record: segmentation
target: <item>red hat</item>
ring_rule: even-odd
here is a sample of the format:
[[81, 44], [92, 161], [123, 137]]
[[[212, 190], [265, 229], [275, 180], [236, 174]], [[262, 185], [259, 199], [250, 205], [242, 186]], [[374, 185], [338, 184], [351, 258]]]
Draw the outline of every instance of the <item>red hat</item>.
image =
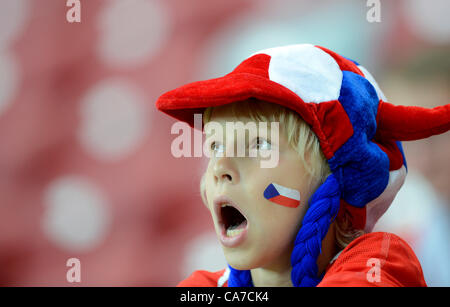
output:
[[406, 163], [400, 141], [416, 140], [445, 132], [450, 129], [450, 104], [431, 109], [409, 106], [396, 106], [387, 102], [377, 83], [368, 71], [356, 62], [323, 47], [306, 44], [300, 44], [266, 49], [251, 55], [230, 73], [222, 77], [188, 84], [163, 94], [156, 102], [156, 107], [161, 111], [179, 120], [186, 122], [193, 128], [194, 113], [202, 113], [205, 108], [224, 105], [253, 98], [281, 105], [297, 112], [311, 127], [318, 138], [323, 152], [329, 163], [331, 171], [337, 176], [341, 188], [342, 198], [340, 214], [348, 213], [354, 227], [371, 231], [375, 223], [387, 209], [404, 181], [406, 173]]

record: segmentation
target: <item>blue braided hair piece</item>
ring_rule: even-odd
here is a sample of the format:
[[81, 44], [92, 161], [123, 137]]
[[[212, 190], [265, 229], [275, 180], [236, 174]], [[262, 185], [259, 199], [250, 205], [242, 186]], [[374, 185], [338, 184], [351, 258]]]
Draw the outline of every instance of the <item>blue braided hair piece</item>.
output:
[[[341, 195], [338, 181], [333, 174], [330, 174], [325, 181], [315, 192], [309, 201], [309, 207], [303, 219], [301, 227], [297, 235], [294, 244], [294, 248], [291, 257], [292, 270], [291, 277], [292, 282], [295, 287], [314, 287], [322, 280], [318, 276], [317, 258], [321, 252], [321, 248], [322, 242], [327, 233], [331, 223], [336, 216], [339, 209]], [[250, 270], [237, 270], [229, 266], [230, 272], [228, 283], [228, 287], [253, 287]]]
[[332, 173], [327, 178], [325, 182], [319, 187], [310, 199], [309, 203], [309, 207], [302, 221], [302, 226], [297, 235], [291, 257], [292, 270], [291, 275], [292, 284], [296, 287], [314, 287], [322, 280], [318, 276], [317, 258], [321, 252], [322, 242], [328, 231], [331, 223], [338, 213], [340, 202], [340, 190], [338, 181]]
[[230, 270], [230, 273], [228, 281], [228, 287], [253, 287], [252, 279], [251, 277], [250, 270], [239, 270], [232, 268], [229, 264], [228, 266]]

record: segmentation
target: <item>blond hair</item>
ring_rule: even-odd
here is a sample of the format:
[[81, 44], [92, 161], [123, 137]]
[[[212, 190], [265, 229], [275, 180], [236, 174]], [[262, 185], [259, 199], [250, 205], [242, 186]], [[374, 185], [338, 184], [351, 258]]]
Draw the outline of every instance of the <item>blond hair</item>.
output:
[[[294, 111], [274, 103], [270, 103], [252, 98], [251, 99], [230, 104], [232, 114], [237, 118], [244, 116], [251, 118], [254, 121], [260, 122], [264, 121], [269, 122], [279, 122], [281, 129], [285, 134], [288, 142], [299, 155], [304, 167], [310, 178], [309, 184], [313, 193], [326, 179], [331, 172], [328, 162], [321, 149], [319, 141], [316, 135], [305, 121]], [[353, 240], [364, 233], [362, 230], [353, 229], [346, 215], [336, 219], [336, 243], [340, 248], [344, 248]], [[209, 123], [212, 113], [213, 107], [209, 107], [204, 111], [203, 118], [203, 124]], [[204, 176], [203, 175], [200, 185], [202, 200], [207, 203], [205, 192]]]

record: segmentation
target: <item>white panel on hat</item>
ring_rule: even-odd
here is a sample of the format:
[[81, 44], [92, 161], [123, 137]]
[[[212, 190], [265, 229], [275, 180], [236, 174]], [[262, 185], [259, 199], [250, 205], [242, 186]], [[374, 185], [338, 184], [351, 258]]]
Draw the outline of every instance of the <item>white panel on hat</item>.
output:
[[339, 99], [343, 75], [336, 61], [328, 54], [322, 50], [310, 44], [298, 44], [267, 49], [259, 52], [271, 56], [268, 73], [271, 80], [280, 84], [291, 90], [306, 102], [312, 102], [317, 103]]
[[406, 174], [406, 169], [404, 164], [399, 170], [390, 171], [389, 176], [389, 181], [387, 186], [383, 192], [375, 199], [370, 202], [366, 205], [366, 223], [364, 231], [367, 233], [371, 232], [374, 226], [381, 216], [386, 212], [403, 184], [405, 180]]
[[358, 65], [358, 67], [363, 73], [365, 77], [372, 85], [375, 89], [377, 93], [378, 97], [378, 99], [380, 99], [386, 102], [387, 100], [387, 99], [374, 78], [366, 68], [360, 65]]

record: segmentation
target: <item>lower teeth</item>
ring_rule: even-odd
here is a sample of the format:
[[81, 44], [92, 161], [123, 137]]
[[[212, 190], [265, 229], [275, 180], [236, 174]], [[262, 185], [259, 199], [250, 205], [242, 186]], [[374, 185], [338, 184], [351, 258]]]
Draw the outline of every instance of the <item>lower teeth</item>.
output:
[[244, 229], [227, 229], [226, 234], [228, 237], [232, 237], [236, 236], [241, 233]]

